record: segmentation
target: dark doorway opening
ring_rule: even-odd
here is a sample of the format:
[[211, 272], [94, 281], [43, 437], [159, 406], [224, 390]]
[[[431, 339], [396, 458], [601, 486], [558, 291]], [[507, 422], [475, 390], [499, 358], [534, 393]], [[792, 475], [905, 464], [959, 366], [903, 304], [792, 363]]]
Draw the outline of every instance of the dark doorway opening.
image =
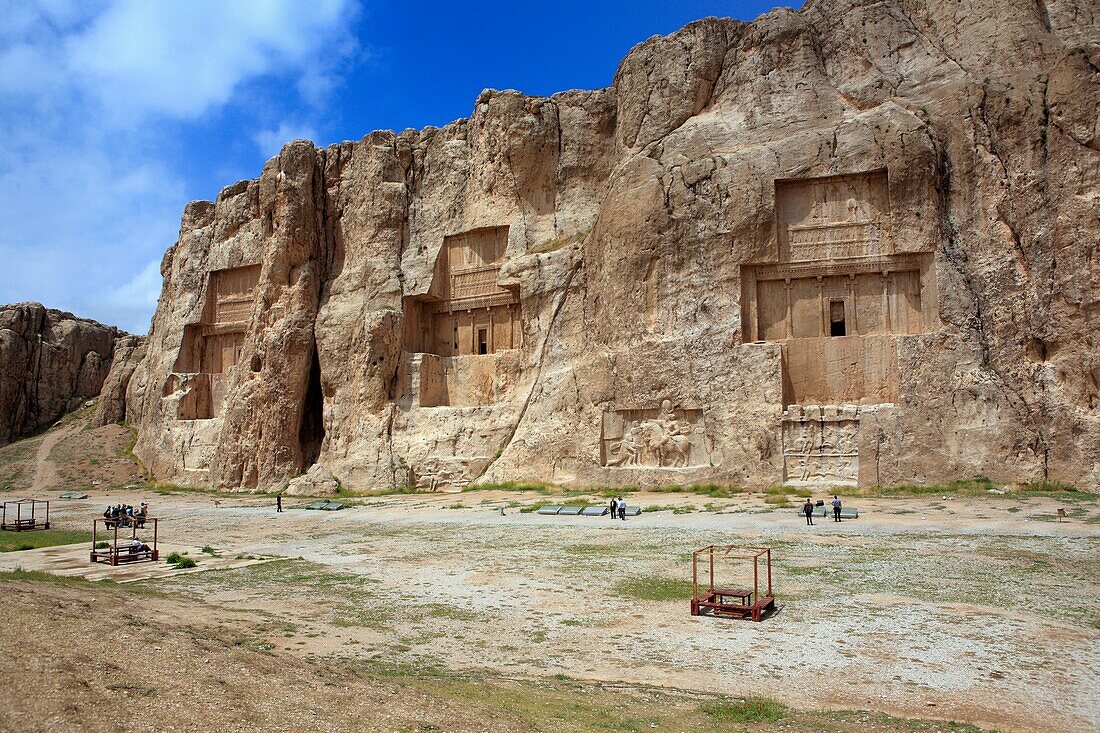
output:
[[308, 379], [304, 406], [299, 431], [299, 438], [304, 470], [315, 464], [320, 454], [325, 434], [323, 419], [323, 396], [318, 351], [314, 345]]
[[830, 336], [846, 336], [845, 307], [844, 300], [832, 300], [830, 303], [830, 311], [829, 315], [830, 325]]
[[477, 331], [477, 353], [483, 355], [488, 354], [488, 331], [484, 328], [479, 328]]

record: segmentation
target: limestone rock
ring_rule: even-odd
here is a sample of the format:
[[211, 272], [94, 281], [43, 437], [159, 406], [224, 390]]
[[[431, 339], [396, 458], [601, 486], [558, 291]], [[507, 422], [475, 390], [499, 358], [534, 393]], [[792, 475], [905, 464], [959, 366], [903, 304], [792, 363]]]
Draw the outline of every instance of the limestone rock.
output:
[[0, 446], [46, 425], [97, 395], [110, 369], [116, 340], [125, 335], [117, 329], [34, 303], [19, 303], [0, 307]]
[[126, 386], [126, 417], [140, 428], [136, 452], [159, 478], [241, 489], [266, 488], [323, 464], [354, 489], [414, 485], [453, 489], [481, 480], [540, 480], [579, 485], [696, 483], [844, 485], [943, 482], [982, 475], [998, 481], [1049, 480], [1100, 488], [1100, 256], [1100, 153], [1097, 149], [1100, 41], [1094, 4], [1083, 0], [931, 3], [810, 0], [800, 12], [778, 9], [750, 23], [708, 18], [633, 48], [606, 89], [532, 98], [513, 91], [483, 91], [470, 118], [422, 131], [380, 132], [324, 149], [294, 140], [256, 178], [229, 186], [212, 202], [192, 202], [162, 263], [164, 285], [145, 353]]
[[291, 479], [288, 483], [284, 493], [291, 496], [324, 496], [337, 494], [339, 490], [339, 484], [332, 474], [319, 464], [315, 464], [304, 474]]
[[94, 420], [95, 424], [99, 426], [126, 421], [126, 394], [131, 377], [144, 356], [144, 338], [139, 336], [123, 336], [116, 340], [111, 368], [102, 386]]

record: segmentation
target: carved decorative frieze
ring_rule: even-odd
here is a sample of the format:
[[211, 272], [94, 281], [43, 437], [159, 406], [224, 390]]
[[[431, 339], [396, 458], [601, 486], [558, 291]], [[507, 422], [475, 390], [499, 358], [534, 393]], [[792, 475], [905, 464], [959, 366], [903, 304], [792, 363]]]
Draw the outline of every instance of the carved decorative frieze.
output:
[[781, 261], [833, 261], [843, 259], [874, 256], [885, 253], [882, 229], [889, 206], [885, 171], [873, 172], [830, 177], [776, 182], [777, 210]]
[[858, 442], [859, 428], [859, 406], [805, 406], [793, 405], [785, 412], [782, 423], [785, 483], [793, 485], [857, 485], [859, 470]]
[[703, 410], [674, 407], [670, 400], [664, 400], [659, 408], [607, 410], [603, 415], [601, 450], [603, 466], [622, 468], [678, 468], [710, 465], [710, 455], [705, 436]]

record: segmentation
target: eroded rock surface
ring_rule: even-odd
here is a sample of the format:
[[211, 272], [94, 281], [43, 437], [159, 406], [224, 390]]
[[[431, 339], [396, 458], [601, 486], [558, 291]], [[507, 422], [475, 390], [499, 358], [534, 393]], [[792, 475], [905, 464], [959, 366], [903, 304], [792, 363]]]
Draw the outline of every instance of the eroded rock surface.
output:
[[52, 422], [98, 394], [111, 368], [116, 339], [125, 335], [117, 329], [34, 303], [19, 303], [0, 307], [0, 446]]
[[164, 285], [144, 358], [128, 381], [125, 412], [140, 429], [136, 452], [161, 479], [224, 487], [272, 487], [319, 464], [350, 488], [455, 487], [479, 480], [548, 480], [566, 484], [803, 483], [811, 485], [925, 483], [974, 477], [1100, 486], [1100, 255], [1099, 37], [1095, 4], [1084, 0], [1008, 3], [811, 0], [802, 11], [776, 10], [750, 23], [709, 18], [633, 48], [608, 88], [532, 98], [512, 91], [482, 93], [469, 119], [422, 131], [380, 132], [324, 149], [295, 140], [255, 179], [228, 186], [214, 202], [192, 202], [162, 266]]

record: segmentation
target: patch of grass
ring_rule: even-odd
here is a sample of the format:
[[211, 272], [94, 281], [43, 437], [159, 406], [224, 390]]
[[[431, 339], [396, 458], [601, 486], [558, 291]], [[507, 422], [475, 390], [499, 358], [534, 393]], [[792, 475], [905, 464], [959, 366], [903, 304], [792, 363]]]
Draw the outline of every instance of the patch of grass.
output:
[[677, 485], [659, 486], [649, 490], [655, 493], [679, 493], [699, 495], [715, 498], [731, 498], [737, 495], [745, 493], [745, 488], [733, 485], [727, 486], [712, 484], [693, 484], [691, 485]]
[[870, 487], [861, 489], [845, 488], [844, 492], [851, 496], [884, 497], [903, 497], [943, 495], [981, 496], [988, 495], [991, 489], [1002, 491], [1004, 496], [1010, 496], [1014, 498], [1024, 498], [1029, 494], [1039, 494], [1051, 496], [1070, 501], [1100, 499], [1100, 495], [1083, 491], [1069, 484], [1045, 481], [1021, 483], [1005, 482], [995, 482], [983, 476], [966, 480], [958, 480], [945, 484], [921, 486], [905, 484], [881, 487]]
[[50, 529], [19, 532], [6, 532], [0, 533], [0, 552], [19, 551], [61, 545], [91, 542], [92, 536], [90, 532], [78, 530]]
[[107, 579], [92, 581], [82, 577], [57, 575], [43, 571], [27, 570], [18, 567], [11, 571], [0, 571], [0, 582], [11, 581], [28, 581], [50, 583], [87, 588], [93, 586], [111, 586], [129, 594], [161, 597], [164, 594], [141, 583], [118, 584], [115, 580]]
[[507, 481], [503, 482], [496, 482], [474, 483], [468, 485], [462, 489], [463, 492], [482, 491], [499, 491], [522, 492], [531, 492], [545, 495], [552, 493], [552, 487], [548, 484], [532, 482], [520, 482]]
[[791, 505], [786, 495], [774, 494], [764, 496], [764, 502], [767, 504], [782, 508], [783, 507], [788, 507]]
[[617, 595], [638, 600], [655, 601], [690, 600], [692, 593], [692, 585], [690, 581], [662, 576], [644, 576], [625, 579], [615, 585], [614, 590]]
[[775, 722], [787, 717], [789, 712], [787, 707], [780, 702], [766, 698], [753, 697], [731, 701], [706, 703], [700, 706], [702, 710], [713, 722], [723, 724], [744, 723]]
[[179, 561], [175, 563], [176, 569], [186, 569], [193, 568], [197, 566], [197, 561], [190, 557], [184, 555]]
[[216, 557], [217, 553], [213, 547], [206, 545], [201, 548], [201, 552], [208, 555]]
[[545, 506], [554, 506], [558, 505], [567, 506], [579, 506], [583, 507], [596, 506], [603, 506], [603, 502], [595, 502], [591, 500], [571, 498], [567, 500], [544, 500], [535, 502], [519, 508], [519, 513], [530, 513], [535, 512]]

